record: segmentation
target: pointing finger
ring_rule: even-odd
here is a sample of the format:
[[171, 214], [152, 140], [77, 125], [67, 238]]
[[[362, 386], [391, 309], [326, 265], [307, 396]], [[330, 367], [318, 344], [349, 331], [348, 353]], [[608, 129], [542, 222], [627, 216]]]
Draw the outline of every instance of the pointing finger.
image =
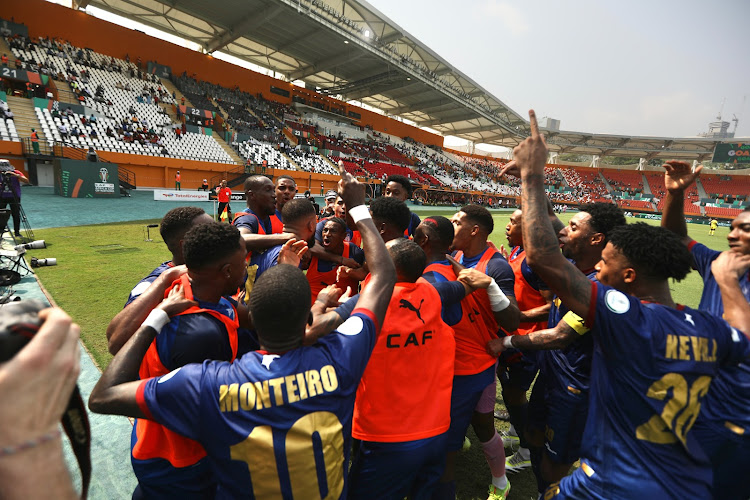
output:
[[535, 111], [532, 108], [529, 112], [531, 135], [532, 138], [537, 138], [540, 136], [538, 123], [536, 117]]

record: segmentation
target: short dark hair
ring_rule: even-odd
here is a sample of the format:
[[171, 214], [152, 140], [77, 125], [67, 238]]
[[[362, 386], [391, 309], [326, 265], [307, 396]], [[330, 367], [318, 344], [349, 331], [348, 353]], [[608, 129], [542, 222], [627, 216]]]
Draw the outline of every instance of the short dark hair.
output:
[[384, 188], [386, 187], [388, 183], [393, 182], [397, 183], [403, 186], [407, 193], [407, 199], [412, 198], [413, 189], [410, 180], [406, 177], [402, 175], [394, 174], [387, 177]]
[[589, 223], [593, 230], [604, 235], [604, 243], [608, 242], [609, 233], [616, 227], [627, 224], [623, 211], [613, 203], [595, 202], [582, 205], [578, 210], [587, 213], [591, 216]]
[[446, 217], [440, 216], [431, 216], [426, 218], [422, 221], [422, 225], [426, 226], [433, 236], [439, 246], [447, 248], [452, 244], [455, 232], [453, 224]]
[[161, 222], [159, 230], [163, 240], [171, 252], [184, 233], [192, 227], [192, 223], [195, 218], [206, 213], [202, 208], [190, 206], [184, 207], [177, 207], [170, 210], [166, 213]]
[[341, 226], [342, 231], [346, 232], [348, 228], [345, 220], [339, 217], [331, 217], [327, 219], [326, 218], [326, 223], [331, 222], [333, 222]]
[[370, 205], [370, 210], [373, 218], [391, 225], [405, 232], [409, 225], [411, 218], [411, 212], [404, 202], [398, 199], [390, 197], [380, 197], [374, 199]]
[[399, 238], [392, 244], [388, 248], [390, 255], [398, 274], [409, 282], [416, 282], [418, 278], [422, 275], [426, 266], [426, 255], [420, 246], [413, 241], [405, 238]]
[[284, 174], [277, 177], [275, 184], [278, 184], [279, 181], [283, 179], [287, 179], [292, 181], [296, 187], [296, 183], [297, 184], [294, 178], [287, 174]]
[[494, 221], [492, 216], [488, 209], [479, 205], [472, 204], [463, 206], [460, 211], [465, 213], [468, 218], [472, 223], [477, 225], [489, 234], [493, 233], [494, 227]]
[[287, 224], [297, 223], [307, 217], [315, 217], [316, 215], [313, 205], [306, 198], [299, 198], [291, 200], [284, 205], [282, 209], [282, 221]]
[[222, 261], [241, 248], [240, 241], [240, 232], [234, 225], [210, 222], [193, 227], [186, 233], [183, 242], [183, 254], [186, 266], [190, 269], [198, 270]]
[[[253, 324], [264, 347], [276, 349], [286, 349], [296, 347], [301, 342], [305, 325], [310, 313], [311, 293], [309, 283], [303, 273], [296, 267], [285, 264], [281, 264], [272, 267], [263, 273], [255, 283], [249, 298], [248, 305]], [[299, 331], [299, 338], [289, 337], [289, 333]]]
[[679, 281], [686, 277], [691, 270], [692, 258], [690, 253], [681, 238], [667, 229], [641, 222], [621, 226], [613, 227], [609, 234], [609, 243], [616, 247], [636, 270], [645, 274], [647, 278], [665, 280], [672, 278]]

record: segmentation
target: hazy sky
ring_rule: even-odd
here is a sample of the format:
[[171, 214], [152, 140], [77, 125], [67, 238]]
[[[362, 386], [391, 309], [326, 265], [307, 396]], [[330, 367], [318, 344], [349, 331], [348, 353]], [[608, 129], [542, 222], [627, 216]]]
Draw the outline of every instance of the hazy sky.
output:
[[[746, 0], [620, 1], [566, 0], [505, 1], [499, 0], [368, 0], [374, 7], [525, 118], [531, 106], [539, 115], [559, 119], [563, 130], [603, 133], [684, 137], [706, 131], [708, 122], [714, 120], [726, 98], [722, 116], [728, 122], [735, 113], [740, 120], [737, 137], [750, 137], [750, 2]], [[742, 117], [743, 96], [747, 96]]]

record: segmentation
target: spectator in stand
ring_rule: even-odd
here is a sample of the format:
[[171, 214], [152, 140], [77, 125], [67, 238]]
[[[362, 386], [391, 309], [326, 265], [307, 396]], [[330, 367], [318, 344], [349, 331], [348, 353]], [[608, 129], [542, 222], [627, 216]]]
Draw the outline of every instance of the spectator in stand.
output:
[[33, 127], [31, 130], [31, 134], [30, 138], [32, 145], [34, 153], [34, 154], [38, 154], [40, 153], [39, 142], [39, 138], [38, 134]]

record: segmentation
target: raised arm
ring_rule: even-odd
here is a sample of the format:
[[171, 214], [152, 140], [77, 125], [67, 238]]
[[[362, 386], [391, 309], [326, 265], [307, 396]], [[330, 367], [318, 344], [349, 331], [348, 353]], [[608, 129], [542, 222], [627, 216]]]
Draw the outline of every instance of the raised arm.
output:
[[18, 170], [14, 170], [13, 172], [10, 172], [10, 174], [16, 177], [19, 181], [25, 184], [29, 184], [29, 180], [22, 172]]
[[[554, 211], [554, 207], [548, 197], [545, 196], [547, 207], [547, 212], [556, 234], [566, 226], [557, 216]], [[508, 174], [519, 178], [519, 180], [522, 176], [516, 160], [512, 160], [501, 168], [499, 175], [502, 176]], [[507, 254], [503, 256], [507, 258]]]
[[164, 298], [164, 293], [171, 284], [183, 274], [187, 272], [187, 268], [183, 264], [166, 270], [140, 295], [132, 302], [119, 312], [111, 321], [106, 330], [109, 352], [114, 356], [120, 349], [135, 332], [148, 315]]
[[750, 338], [750, 303], [742, 292], [739, 283], [740, 278], [750, 269], [750, 255], [742, 254], [731, 250], [722, 252], [712, 263], [711, 271], [720, 289], [724, 310], [724, 318], [729, 324], [743, 332]]
[[663, 166], [665, 169], [665, 174], [664, 181], [667, 192], [664, 205], [661, 226], [671, 231], [681, 237], [686, 244], [691, 240], [688, 236], [684, 212], [684, 196], [685, 190], [695, 181], [703, 167], [700, 164], [693, 172], [689, 163], [678, 161], [668, 161]]
[[345, 170], [341, 161], [338, 167], [342, 178], [339, 182], [339, 192], [342, 197], [362, 236], [364, 246], [367, 250], [368, 267], [371, 275], [370, 280], [361, 293], [358, 303], [358, 307], [370, 310], [375, 316], [379, 326], [382, 324], [392, 293], [396, 278], [395, 267], [380, 235], [373, 222], [368, 209], [365, 205], [365, 186], [357, 181], [354, 177]]
[[514, 149], [514, 156], [519, 166], [522, 177], [522, 195], [524, 215], [522, 224], [524, 247], [528, 264], [558, 297], [574, 312], [584, 318], [588, 315], [591, 299], [591, 281], [562, 255], [558, 239], [548, 215], [547, 200], [544, 190], [544, 168], [548, 152], [545, 140], [540, 134], [534, 110], [529, 111], [531, 135]]

